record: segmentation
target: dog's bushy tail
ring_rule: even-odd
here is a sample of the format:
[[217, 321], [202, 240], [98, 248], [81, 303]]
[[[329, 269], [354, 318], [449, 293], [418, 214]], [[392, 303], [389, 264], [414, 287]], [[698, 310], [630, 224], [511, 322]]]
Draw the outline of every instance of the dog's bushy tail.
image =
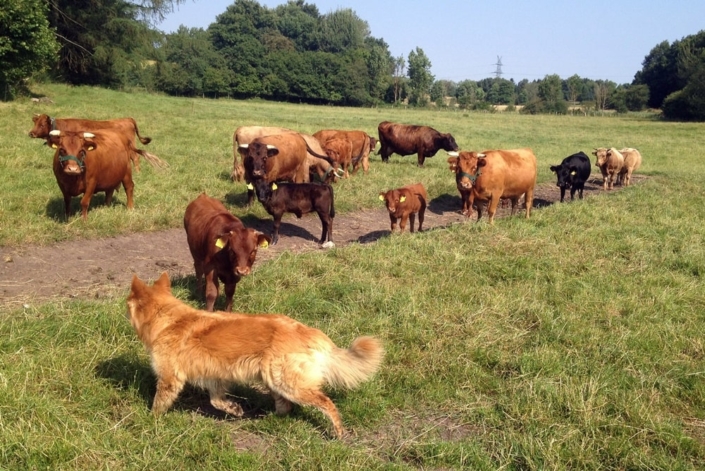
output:
[[356, 387], [375, 373], [379, 367], [384, 355], [384, 350], [380, 341], [372, 337], [363, 336], [356, 338], [347, 350], [336, 347], [331, 354], [331, 356], [326, 374], [326, 382], [331, 386], [335, 388], [340, 388], [351, 389]]

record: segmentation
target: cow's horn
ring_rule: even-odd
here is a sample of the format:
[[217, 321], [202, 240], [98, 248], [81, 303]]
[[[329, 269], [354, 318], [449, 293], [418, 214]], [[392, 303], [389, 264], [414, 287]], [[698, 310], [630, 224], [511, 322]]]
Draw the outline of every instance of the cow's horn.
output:
[[479, 153], [478, 155], [477, 153], [477, 158], [480, 159], [485, 158], [486, 156], [486, 154]]
[[96, 136], [92, 133], [88, 132], [84, 132], [83, 136], [87, 139], [91, 139], [95, 137]]
[[268, 143], [267, 148], [268, 150], [272, 150], [277, 149], [277, 147], [273, 145], [269, 144]]
[[249, 146], [249, 144], [239, 144], [239, 148], [243, 149], [247, 149]]
[[61, 135], [61, 131], [59, 130], [53, 130], [48, 133], [52, 136], [59, 136]]
[[455, 151], [452, 151], [448, 152], [448, 155], [454, 157], [458, 157], [459, 155], [459, 153]]

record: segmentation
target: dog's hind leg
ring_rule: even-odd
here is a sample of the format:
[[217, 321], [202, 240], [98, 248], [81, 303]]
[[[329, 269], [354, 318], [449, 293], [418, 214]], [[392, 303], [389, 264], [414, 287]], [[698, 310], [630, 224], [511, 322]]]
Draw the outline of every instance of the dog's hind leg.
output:
[[227, 387], [223, 382], [216, 381], [206, 383], [205, 386], [209, 393], [211, 405], [217, 409], [225, 412], [236, 417], [240, 417], [244, 415], [244, 411], [240, 405], [232, 400], [231, 400], [226, 397]]
[[336, 407], [332, 401], [320, 390], [310, 390], [296, 390], [295, 393], [289, 396], [292, 401], [302, 405], [310, 405], [315, 407], [325, 414], [331, 421], [334, 427], [337, 438], [342, 439], [345, 433], [340, 416]]
[[272, 391], [271, 394], [275, 402], [275, 410], [277, 415], [286, 415], [291, 411], [292, 407], [292, 403], [288, 400], [279, 394]]
[[175, 377], [166, 378], [162, 377], [157, 380], [157, 388], [152, 407], [152, 413], [155, 415], [159, 415], [167, 411], [172, 405], [183, 388], [185, 383], [177, 378]]

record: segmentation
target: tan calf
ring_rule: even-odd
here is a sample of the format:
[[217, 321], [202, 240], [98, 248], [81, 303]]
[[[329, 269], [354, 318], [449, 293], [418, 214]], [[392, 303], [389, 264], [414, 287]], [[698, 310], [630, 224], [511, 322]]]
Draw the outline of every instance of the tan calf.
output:
[[406, 227], [407, 220], [410, 220], [410, 232], [414, 233], [414, 225], [415, 215], [418, 214], [419, 219], [418, 230], [422, 231], [424, 216], [428, 200], [427, 194], [425, 189], [421, 183], [418, 183], [385, 192], [380, 192], [379, 197], [381, 201], [384, 201], [388, 211], [391, 223], [391, 231], [394, 232], [396, 228], [398, 219], [402, 220], [399, 223], [400, 232], [403, 233]]

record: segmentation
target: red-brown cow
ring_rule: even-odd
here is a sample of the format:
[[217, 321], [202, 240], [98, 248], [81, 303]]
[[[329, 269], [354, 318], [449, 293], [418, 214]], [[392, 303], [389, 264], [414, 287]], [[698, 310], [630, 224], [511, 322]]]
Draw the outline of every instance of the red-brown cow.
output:
[[[257, 138], [262, 137], [281, 134], [297, 134], [301, 136], [306, 143], [307, 149], [306, 165], [317, 173], [320, 179], [324, 181], [335, 181], [335, 178], [339, 176], [333, 171], [333, 164], [320, 144], [317, 139], [312, 136], [296, 132], [290, 129], [279, 127], [251, 126], [242, 126], [237, 128], [233, 136], [233, 169], [231, 175], [233, 181], [239, 181], [246, 177], [244, 163], [247, 153], [246, 147], [240, 147], [248, 144]], [[248, 184], [253, 182], [247, 181]]]
[[414, 233], [414, 225], [415, 215], [418, 214], [419, 220], [418, 227], [418, 231], [422, 231], [423, 222], [428, 199], [426, 191], [424, 187], [420, 182], [385, 192], [380, 192], [379, 196], [380, 200], [384, 201], [389, 214], [391, 225], [391, 232], [395, 231], [397, 224], [397, 220], [401, 219], [399, 224], [400, 232], [403, 233], [406, 227], [407, 220], [410, 220], [410, 232]]
[[133, 209], [133, 192], [132, 169], [130, 163], [130, 151], [125, 142], [124, 135], [107, 130], [92, 133], [54, 130], [50, 134], [48, 141], [49, 145], [56, 150], [53, 162], [53, 170], [64, 198], [66, 218], [69, 216], [71, 197], [83, 194], [81, 201], [82, 216], [85, 221], [92, 196], [96, 192], [105, 192], [107, 205], [111, 204], [114, 191], [122, 184], [127, 196], [127, 208]]
[[624, 165], [624, 158], [622, 154], [614, 148], [595, 148], [592, 154], [596, 156], [595, 165], [600, 169], [603, 176], [603, 190], [611, 190], [618, 179]]
[[225, 284], [226, 311], [232, 312], [233, 297], [236, 286], [242, 276], [249, 275], [259, 247], [266, 247], [271, 241], [270, 237], [250, 228], [246, 228], [241, 221], [230, 213], [221, 202], [203, 193], [187, 206], [184, 217], [184, 226], [190, 251], [194, 260], [194, 266], [199, 292], [204, 292], [206, 301], [206, 309], [212, 312], [219, 290], [219, 280]]
[[456, 175], [456, 182], [463, 198], [463, 213], [469, 216], [473, 205], [477, 199], [478, 222], [482, 214], [482, 202], [488, 202], [488, 213], [490, 224], [493, 224], [494, 215], [501, 199], [509, 199], [512, 204], [511, 215], [515, 214], [519, 198], [525, 194], [526, 218], [529, 218], [533, 201], [533, 195], [537, 177], [537, 169], [536, 158], [530, 148], [509, 150], [492, 150], [481, 153], [473, 152], [460, 152], [459, 157], [450, 157], [448, 161], [450, 168]]
[[338, 164], [343, 171], [343, 178], [349, 178], [348, 167], [352, 162], [352, 144], [348, 139], [335, 137], [328, 140], [323, 145], [325, 151], [330, 158]]
[[83, 119], [67, 118], [52, 118], [45, 114], [32, 116], [34, 125], [32, 129], [29, 133], [29, 137], [36, 138], [46, 139], [48, 144], [50, 132], [56, 130], [62, 131], [91, 132], [101, 130], [111, 130], [118, 133], [124, 133], [127, 139], [130, 143], [131, 150], [130, 157], [137, 171], [140, 171], [139, 159], [141, 155], [153, 165], [158, 167], [167, 165], [153, 154], [137, 148], [134, 145], [135, 136], [145, 145], [151, 143], [151, 138], [140, 135], [136, 121], [132, 118], [123, 118], [111, 120], [100, 121]]
[[381, 145], [379, 153], [383, 161], [387, 162], [391, 154], [396, 153], [402, 156], [416, 154], [418, 159], [418, 166], [423, 167], [425, 158], [434, 156], [441, 149], [450, 152], [455, 152], [459, 149], [452, 134], [443, 134], [428, 126], [408, 125], [383, 121], [378, 126], [379, 140]]
[[[327, 129], [316, 132], [313, 136], [325, 147], [326, 142], [334, 138], [340, 138], [347, 139], [351, 144], [352, 149], [351, 152], [352, 157], [351, 161], [353, 168], [353, 176], [359, 169], [361, 165], [365, 174], [369, 171], [369, 153], [374, 150], [377, 140], [363, 131], [353, 130], [349, 131], [343, 130]], [[347, 167], [343, 169], [347, 171]]]

